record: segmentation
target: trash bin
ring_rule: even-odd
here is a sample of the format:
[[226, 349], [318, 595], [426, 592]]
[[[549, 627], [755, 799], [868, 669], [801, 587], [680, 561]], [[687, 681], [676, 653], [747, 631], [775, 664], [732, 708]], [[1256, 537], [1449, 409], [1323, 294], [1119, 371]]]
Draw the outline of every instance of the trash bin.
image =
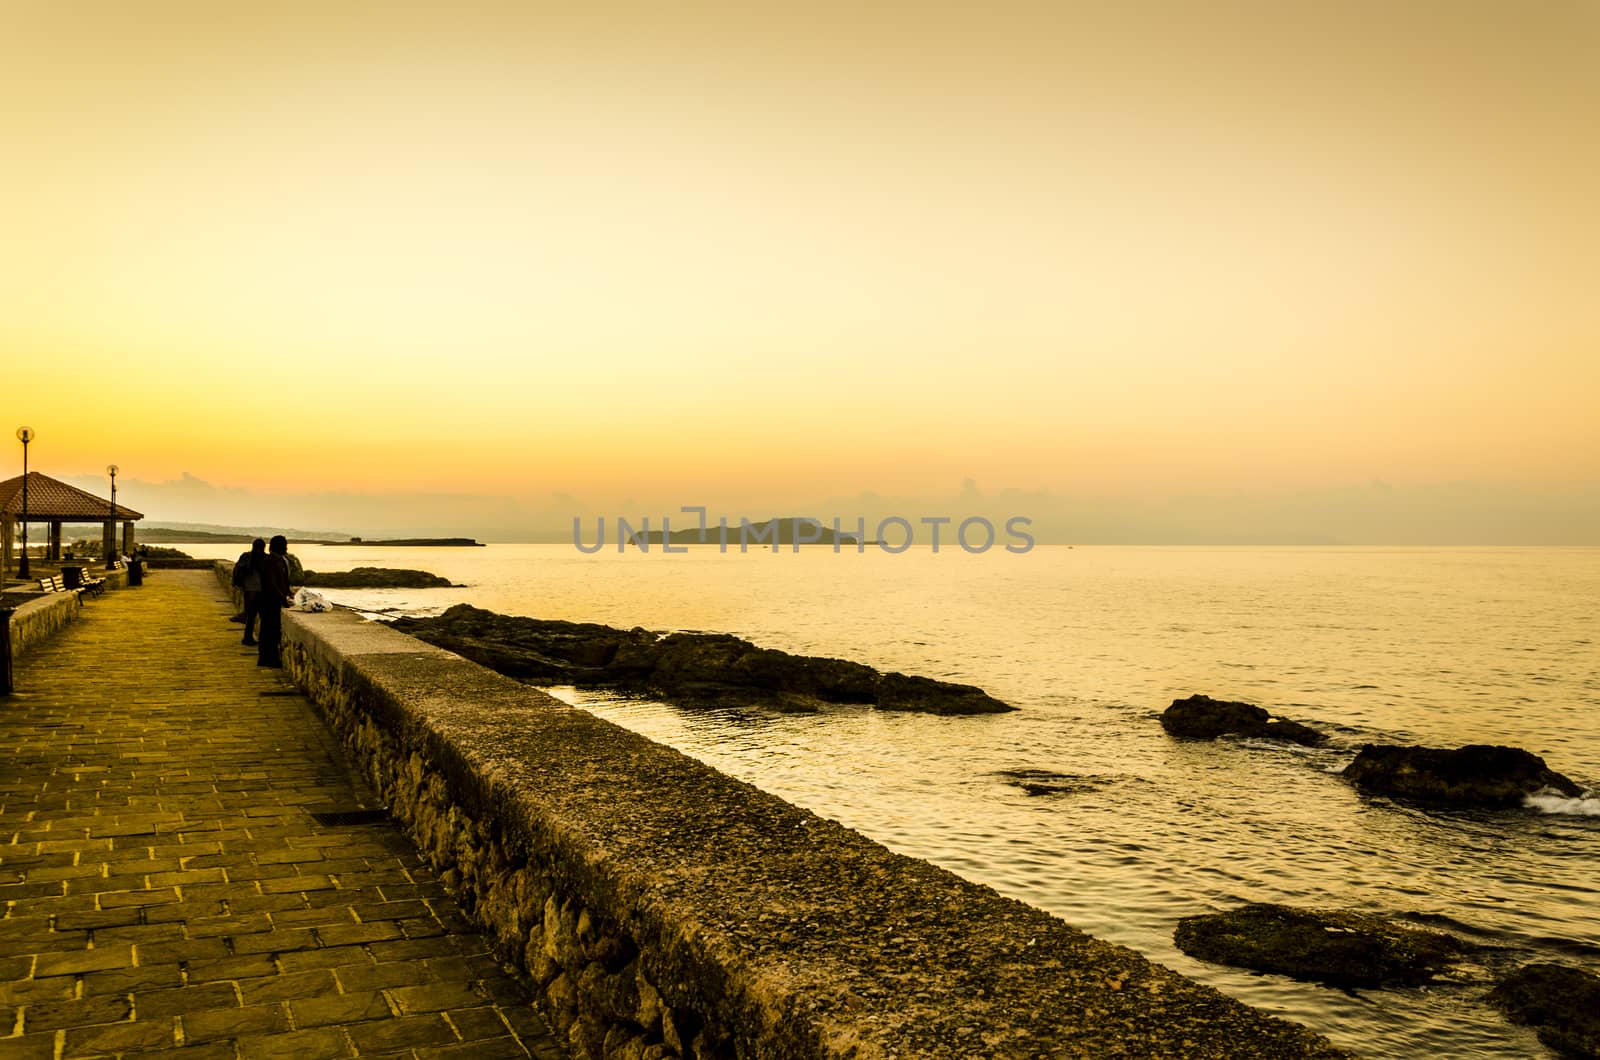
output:
[[82, 588], [84, 584], [83, 573], [85, 569], [82, 565], [64, 565], [60, 568], [64, 586], [69, 590]]
[[134, 558], [129, 562], [128, 571], [128, 585], [131, 587], [142, 585], [143, 567], [143, 560], [138, 558]]

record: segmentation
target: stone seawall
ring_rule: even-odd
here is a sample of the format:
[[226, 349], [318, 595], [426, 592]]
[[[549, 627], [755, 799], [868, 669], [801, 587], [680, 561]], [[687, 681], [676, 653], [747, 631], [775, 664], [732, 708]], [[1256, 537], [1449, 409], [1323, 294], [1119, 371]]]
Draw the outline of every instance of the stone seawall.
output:
[[[1323, 1039], [1078, 931], [1054, 917], [921, 861], [898, 855], [862, 836], [551, 697], [350, 612], [284, 615], [286, 669], [315, 701], [355, 762], [468, 912], [495, 936], [502, 956], [524, 968], [536, 984], [546, 1017], [580, 1058], [819, 1060], [823, 1058], [1289, 1057], [1342, 1055]], [[231, 564], [217, 564], [224, 585]]]

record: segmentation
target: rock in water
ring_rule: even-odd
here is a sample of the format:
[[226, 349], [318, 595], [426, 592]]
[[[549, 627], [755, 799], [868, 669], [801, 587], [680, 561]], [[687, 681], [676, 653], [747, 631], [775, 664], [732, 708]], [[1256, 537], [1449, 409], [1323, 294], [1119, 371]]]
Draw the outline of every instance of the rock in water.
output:
[[973, 686], [896, 673], [883, 674], [858, 662], [798, 655], [762, 648], [730, 634], [680, 632], [663, 635], [644, 630], [506, 616], [460, 604], [433, 618], [403, 618], [393, 627], [513, 677], [533, 683], [610, 687], [655, 696], [684, 706], [756, 704], [789, 711], [818, 709], [824, 704], [863, 703], [885, 710], [954, 714], [1000, 713], [1015, 709]]
[[346, 572], [317, 572], [307, 570], [296, 584], [319, 588], [438, 588], [451, 587], [451, 583], [446, 579], [421, 570], [364, 567], [358, 567]]
[[1515, 1022], [1536, 1027], [1541, 1041], [1564, 1055], [1600, 1060], [1600, 976], [1588, 971], [1559, 965], [1542, 963], [1526, 965], [1510, 975], [1490, 992], [1489, 1001], [1503, 1011]]
[[1574, 798], [1583, 790], [1567, 777], [1548, 769], [1542, 758], [1524, 750], [1507, 746], [1471, 745], [1451, 750], [1414, 746], [1365, 744], [1354, 759], [1342, 775], [1364, 791], [1437, 804], [1498, 807], [1521, 806], [1524, 797], [1547, 787]]
[[1173, 936], [1177, 948], [1197, 959], [1339, 986], [1368, 987], [1421, 984], [1449, 966], [1467, 949], [1454, 936], [1398, 926], [1381, 917], [1351, 912], [1301, 909], [1273, 904], [1255, 903], [1227, 912], [1182, 918]]
[[1285, 719], [1274, 719], [1265, 708], [1242, 702], [1219, 701], [1205, 695], [1194, 695], [1186, 699], [1175, 700], [1161, 716], [1161, 725], [1170, 735], [1195, 739], [1214, 739], [1225, 734], [1276, 739], [1308, 746], [1319, 745], [1327, 740], [1325, 735], [1303, 724]]

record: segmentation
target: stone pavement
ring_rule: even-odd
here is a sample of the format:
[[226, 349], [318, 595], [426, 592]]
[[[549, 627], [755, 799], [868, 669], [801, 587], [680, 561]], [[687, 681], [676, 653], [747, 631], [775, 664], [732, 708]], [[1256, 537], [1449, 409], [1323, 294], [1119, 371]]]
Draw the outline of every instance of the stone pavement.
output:
[[327, 824], [312, 815], [374, 806], [372, 796], [350, 771], [310, 704], [275, 670], [257, 668], [213, 575], [207, 571], [155, 571], [143, 585], [86, 602], [81, 618], [18, 661], [15, 695], [0, 702], [0, 1060], [115, 1056], [209, 1058], [456, 1057], [565, 1057], [532, 1008], [526, 983], [505, 971], [395, 826], [379, 814]]

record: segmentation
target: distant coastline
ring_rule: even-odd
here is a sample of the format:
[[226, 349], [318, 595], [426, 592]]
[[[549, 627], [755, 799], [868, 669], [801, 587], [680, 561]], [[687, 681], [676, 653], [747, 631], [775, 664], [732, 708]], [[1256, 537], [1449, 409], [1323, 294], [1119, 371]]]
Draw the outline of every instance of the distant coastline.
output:
[[[250, 544], [255, 538], [271, 536], [271, 531], [256, 532], [247, 530], [220, 532], [151, 527], [138, 529], [137, 537], [140, 542], [155, 544], [179, 543]], [[486, 547], [483, 543], [466, 537], [440, 538], [367, 539], [356, 537], [336, 538], [289, 535], [292, 544], [310, 544], [336, 546], [405, 547]]]

